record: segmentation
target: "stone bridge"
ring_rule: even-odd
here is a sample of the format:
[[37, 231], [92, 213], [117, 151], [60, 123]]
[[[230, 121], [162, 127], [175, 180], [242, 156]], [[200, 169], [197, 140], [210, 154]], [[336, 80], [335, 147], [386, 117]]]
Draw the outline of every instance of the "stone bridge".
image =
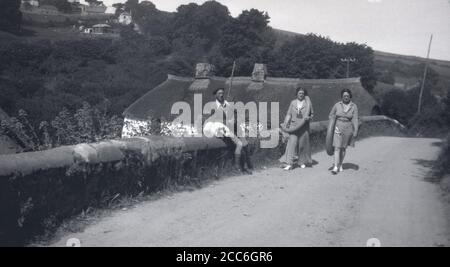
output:
[[[398, 180], [412, 174], [406, 169], [394, 169], [392, 173], [379, 163], [400, 160], [387, 155], [390, 151], [395, 158], [400, 154], [396, 149], [409, 149], [420, 160], [420, 152], [430, 145], [430, 141], [396, 138], [386, 140], [373, 138], [362, 141], [355, 151], [350, 151], [346, 173], [358, 172], [341, 186], [337, 186], [341, 175], [330, 177], [327, 169], [332, 160], [326, 159], [323, 151], [327, 121], [312, 123], [312, 143], [315, 154], [314, 158], [319, 164], [301, 174], [302, 170], [298, 169], [286, 174], [275, 168], [271, 168], [284, 149], [283, 144], [273, 149], [259, 149], [258, 140], [250, 140], [258, 171], [254, 175], [243, 178], [236, 176], [223, 180], [218, 178], [227, 176], [231, 165], [232, 152], [219, 139], [197, 138], [176, 138], [155, 136], [106, 141], [100, 143], [61, 147], [45, 151], [0, 156], [0, 245], [23, 245], [29, 243], [31, 239], [49, 229], [53, 230], [64, 220], [78, 214], [89, 208], [107, 208], [110, 203], [118, 198], [150, 194], [177, 185], [209, 185], [197, 192], [199, 199], [185, 198], [187, 193], [179, 193], [176, 209], [183, 209], [184, 202], [201, 218], [211, 213], [223, 219], [218, 214], [232, 208], [237, 192], [242, 192], [242, 200], [249, 196], [252, 201], [243, 203], [238, 201], [236, 205], [249, 209], [256, 205], [266, 221], [261, 229], [253, 231], [250, 222], [237, 234], [227, 235], [233, 226], [219, 228], [225, 231], [220, 233], [230, 238], [209, 240], [188, 236], [175, 239], [169, 237], [189, 229], [195, 225], [176, 224], [172, 233], [162, 231], [167, 235], [159, 239], [138, 239], [139, 230], [132, 231], [130, 239], [85, 239], [85, 245], [289, 245], [358, 245], [361, 240], [337, 240], [335, 236], [330, 240], [326, 238], [316, 244], [309, 239], [303, 243], [294, 238], [275, 239], [276, 232], [287, 234], [288, 230], [274, 229], [293, 225], [280, 224], [276, 227], [276, 211], [273, 218], [263, 212], [264, 207], [257, 204], [258, 199], [277, 210], [291, 201], [318, 200], [310, 208], [294, 216], [292, 223], [301, 218], [300, 223], [307, 223], [306, 218], [327, 219], [322, 208], [336, 200], [343, 205], [348, 213], [346, 205], [354, 205], [351, 200], [365, 195], [365, 183], [375, 185], [381, 174], [389, 184], [389, 179], [385, 177], [390, 175]], [[404, 136], [402, 126], [396, 121], [383, 116], [361, 117], [363, 122], [359, 139], [377, 136]], [[169, 220], [155, 222], [155, 230], [173, 223], [164, 207], [153, 215], [151, 207], [144, 218], [157, 220], [159, 216], [169, 216]], [[210, 193], [208, 187], [224, 182], [229, 191]], [[237, 209], [253, 223], [263, 219], [242, 209]], [[319, 230], [316, 220], [312, 220], [310, 225], [297, 225], [304, 231], [308, 228]], [[343, 223], [329, 231], [344, 233], [348, 222]], [[273, 230], [273, 234], [252, 240], [251, 235]], [[118, 231], [122, 223], [136, 223], [123, 218], [113, 223]], [[215, 221], [211, 218], [210, 224], [206, 225], [205, 231], [213, 231]], [[402, 179], [391, 186], [409, 186]], [[321, 194], [329, 191], [331, 186], [336, 186], [336, 192], [325, 195]], [[289, 205], [282, 213], [288, 213], [297, 207]], [[305, 180], [312, 182], [306, 188], [299, 187]], [[427, 160], [436, 154], [432, 151], [425, 155]], [[389, 199], [385, 199], [380, 209], [384, 209]], [[145, 226], [152, 227], [153, 222], [146, 221]], [[415, 244], [422, 244], [420, 238], [414, 240]], [[265, 192], [261, 187], [274, 187]], [[352, 193], [353, 182], [358, 190]], [[370, 214], [365, 214], [365, 220], [370, 220]], [[392, 246], [403, 243], [391, 241]], [[330, 188], [322, 192], [318, 187]], [[304, 198], [294, 199], [300, 193]], [[64, 243], [62, 237], [56, 245]], [[387, 195], [394, 197], [395, 190]], [[380, 223], [387, 218], [377, 218]], [[256, 194], [261, 188], [263, 195]], [[306, 196], [310, 188], [312, 195]], [[223, 199], [227, 194], [231, 199]], [[281, 202], [273, 199], [281, 197]], [[409, 163], [402, 167], [410, 168]], [[211, 210], [213, 203], [218, 205]], [[390, 214], [395, 213], [396, 209], [392, 209]], [[203, 194], [210, 194], [211, 199]], [[155, 232], [148, 232], [153, 237]], [[340, 212], [335, 209], [332, 214]], [[233, 219], [235, 224], [241, 222]], [[419, 170], [413, 167], [412, 172]], [[364, 232], [365, 228], [357, 229]], [[111, 227], [106, 224], [101, 227]], [[439, 244], [445, 241], [437, 240]]]

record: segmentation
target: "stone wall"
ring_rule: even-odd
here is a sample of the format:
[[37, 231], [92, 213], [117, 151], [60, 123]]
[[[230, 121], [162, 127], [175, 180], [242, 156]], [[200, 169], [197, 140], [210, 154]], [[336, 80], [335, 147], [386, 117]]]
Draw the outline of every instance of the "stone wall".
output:
[[[62, 220], [78, 214], [89, 207], [105, 208], [110, 201], [118, 196], [134, 196], [146, 194], [165, 189], [168, 185], [197, 184], [207, 179], [217, 178], [227, 173], [230, 169], [233, 150], [227, 147], [221, 140], [213, 138], [180, 138], [151, 136], [108, 141], [92, 144], [84, 144], [61, 147], [45, 151], [24, 153], [9, 155], [0, 155], [0, 246], [23, 245], [33, 237], [47, 229], [57, 227]], [[402, 135], [402, 127], [399, 123], [384, 116], [364, 117], [360, 133], [361, 138], [376, 135]], [[256, 167], [276, 163], [284, 148], [284, 143], [273, 149], [259, 149], [259, 139], [251, 139], [250, 142]], [[323, 150], [327, 121], [311, 123], [311, 138], [314, 151]]]

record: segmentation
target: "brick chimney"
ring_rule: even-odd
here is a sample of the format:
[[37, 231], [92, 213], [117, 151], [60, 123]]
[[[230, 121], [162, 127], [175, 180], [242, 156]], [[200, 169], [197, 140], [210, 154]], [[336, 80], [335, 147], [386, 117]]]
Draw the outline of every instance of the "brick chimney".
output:
[[195, 73], [195, 79], [205, 79], [213, 77], [215, 74], [215, 66], [211, 64], [207, 63], [197, 63]]
[[264, 82], [267, 74], [267, 66], [264, 64], [256, 63], [254, 66], [254, 68], [252, 74], [252, 81], [255, 82]]
[[195, 79], [191, 85], [190, 84], [189, 90], [194, 91], [200, 91], [205, 90], [209, 87], [210, 83], [210, 78], [212, 78], [215, 74], [215, 66], [211, 64], [207, 63], [197, 63], [195, 71]]

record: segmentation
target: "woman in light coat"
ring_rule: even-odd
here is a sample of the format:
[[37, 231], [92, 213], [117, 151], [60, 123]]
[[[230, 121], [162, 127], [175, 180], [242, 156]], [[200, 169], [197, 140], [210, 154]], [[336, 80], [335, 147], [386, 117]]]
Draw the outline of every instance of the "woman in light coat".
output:
[[283, 170], [292, 170], [294, 167], [294, 162], [297, 151], [298, 153], [298, 160], [297, 164], [302, 168], [313, 165], [312, 164], [310, 138], [310, 122], [313, 116], [313, 109], [312, 104], [306, 89], [299, 87], [296, 92], [296, 96], [297, 98], [292, 101], [288, 109], [284, 122], [281, 127], [284, 132], [289, 134], [288, 141], [286, 147], [285, 154], [280, 158], [280, 162], [284, 163]]

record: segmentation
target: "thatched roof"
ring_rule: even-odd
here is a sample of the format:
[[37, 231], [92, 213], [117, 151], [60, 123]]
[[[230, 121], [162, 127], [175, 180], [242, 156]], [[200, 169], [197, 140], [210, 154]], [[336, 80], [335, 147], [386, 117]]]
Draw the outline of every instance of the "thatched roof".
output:
[[[295, 97], [296, 87], [301, 86], [307, 89], [312, 100], [315, 112], [315, 121], [327, 120], [329, 112], [333, 105], [340, 100], [340, 93], [343, 88], [349, 88], [353, 93], [353, 101], [358, 105], [361, 116], [371, 115], [373, 108], [378, 105], [374, 99], [362, 86], [359, 78], [335, 79], [311, 79], [277, 78], [267, 77], [264, 83], [257, 82], [253, 82], [251, 77], [234, 77], [233, 84], [230, 96], [227, 100], [236, 102], [240, 101], [246, 103], [251, 101], [260, 102], [279, 102], [280, 110], [280, 121], [283, 119], [290, 103]], [[170, 120], [177, 116], [171, 115], [171, 108], [174, 103], [178, 101], [184, 101], [193, 104], [193, 97], [194, 93], [201, 93], [203, 97], [203, 105], [210, 101], [214, 101], [213, 91], [217, 88], [221, 87], [226, 88], [226, 94], [227, 96], [230, 79], [221, 77], [212, 77], [208, 79], [198, 79], [181, 77], [172, 75], [168, 75], [167, 80], [153, 89], [136, 101], [129, 107], [123, 113], [126, 118], [138, 120], [145, 120], [150, 117], [157, 118], [163, 117]]]

